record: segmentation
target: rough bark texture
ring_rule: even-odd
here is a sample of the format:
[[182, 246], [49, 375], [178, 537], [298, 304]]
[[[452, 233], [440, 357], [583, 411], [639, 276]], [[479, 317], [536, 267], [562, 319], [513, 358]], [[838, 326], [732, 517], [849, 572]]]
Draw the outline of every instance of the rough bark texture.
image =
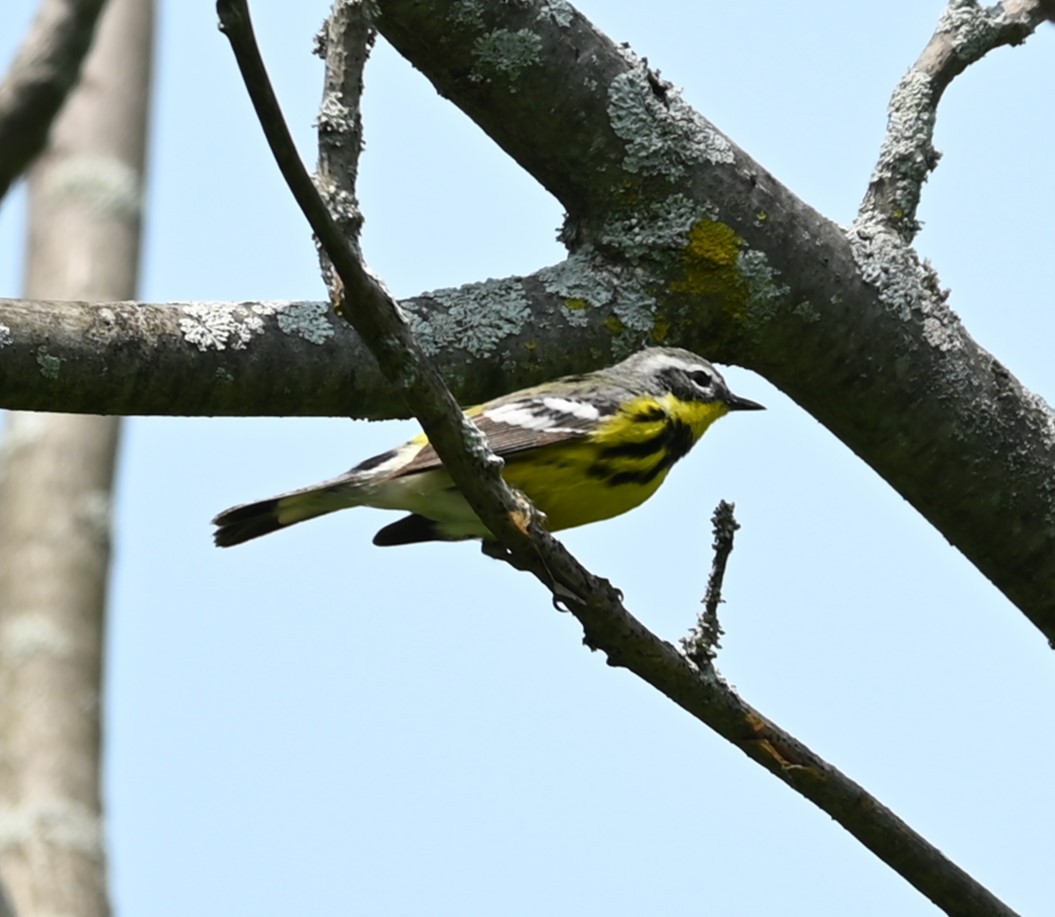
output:
[[426, 5], [410, 0], [379, 0], [378, 30], [432, 80], [439, 92], [459, 106], [565, 204], [570, 216], [565, 235], [576, 250], [602, 250], [611, 258], [662, 270], [652, 287], [648, 328], [653, 337], [691, 317], [693, 328], [675, 339], [714, 358], [755, 368], [821, 421], [907, 499], [1051, 639], [1055, 640], [1055, 498], [1050, 471], [1055, 461], [1055, 420], [1049, 407], [970, 337], [947, 306], [935, 277], [898, 238], [878, 225], [857, 225], [848, 232], [809, 208], [684, 103], [643, 64], [632, 60], [568, 7], [557, 17], [546, 4], [475, 6], [440, 0]]
[[40, 6], [36, 19], [0, 87], [0, 135], [5, 139], [0, 151], [0, 199], [44, 145], [52, 122], [76, 81], [85, 55], [90, 45], [104, 0], [45, 0]]
[[[0, 869], [18, 915], [105, 915], [109, 913], [100, 777], [102, 663], [110, 540], [111, 489], [120, 428], [117, 419], [74, 415], [12, 414], [8, 420], [0, 484], [0, 742]], [[106, 299], [134, 296], [138, 266], [140, 207], [149, 81], [152, 15], [151, 0], [112, 0], [105, 13], [81, 83], [54, 127], [49, 147], [33, 167], [30, 178], [30, 238], [25, 285], [29, 296]]]
[[[1055, 462], [1055, 421], [1049, 408], [968, 335], [944, 301], [937, 279], [881, 220], [844, 229], [812, 210], [688, 106], [642, 63], [604, 37], [570, 7], [538, 3], [481, 5], [381, 0], [378, 30], [567, 206], [570, 259], [535, 275], [434, 292], [410, 311], [413, 328], [461, 399], [471, 401], [568, 370], [594, 368], [650, 340], [687, 346], [713, 359], [754, 368], [786, 392], [881, 474], [1051, 639], [1055, 639], [1055, 494], [1049, 471]], [[16, 305], [0, 302], [0, 404], [62, 409], [173, 413], [329, 413], [371, 417], [405, 412], [361, 347], [345, 347], [349, 334], [316, 313], [281, 314], [258, 305], [188, 306], [170, 313], [66, 307], [40, 320], [21, 321]]]
[[[336, 272], [334, 285], [339, 313], [356, 327], [391, 384], [400, 391], [420, 421], [456, 485], [498, 541], [485, 544], [485, 552], [533, 573], [583, 625], [586, 645], [604, 652], [612, 666], [626, 666], [729, 740], [743, 752], [821, 807], [948, 913], [987, 915], [1014, 913], [861, 788], [744, 703], [712, 670], [707, 653], [700, 668], [633, 619], [611, 584], [590, 574], [545, 531], [538, 518], [504, 486], [493, 458], [459, 409], [399, 316], [399, 308], [363, 268], [353, 248], [323, 202], [315, 185], [299, 162], [294, 145], [277, 107], [251, 30], [246, 0], [218, 0], [217, 9], [268, 142], [290, 189]], [[333, 78], [347, 87], [327, 97], [323, 107], [344, 111], [352, 134], [358, 123], [358, 80], [338, 73], [346, 65], [357, 70], [367, 39], [359, 23], [348, 20], [348, 54], [334, 55], [336, 13], [327, 36]], [[341, 195], [351, 202], [353, 189], [344, 187]]]

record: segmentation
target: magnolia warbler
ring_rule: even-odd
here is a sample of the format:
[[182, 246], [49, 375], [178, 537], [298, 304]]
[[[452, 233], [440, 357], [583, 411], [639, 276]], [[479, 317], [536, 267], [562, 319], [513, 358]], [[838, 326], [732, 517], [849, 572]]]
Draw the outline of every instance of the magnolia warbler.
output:
[[[510, 394], [466, 410], [485, 436], [492, 451], [505, 461], [503, 474], [509, 485], [524, 492], [545, 515], [547, 528], [555, 531], [613, 517], [638, 506], [657, 490], [672, 466], [690, 450], [711, 424], [731, 410], [759, 410], [764, 406], [732, 394], [713, 365], [687, 350], [650, 347], [614, 366], [584, 375], [572, 375]], [[379, 530], [373, 544], [387, 546], [435, 540], [487, 539], [490, 534], [456, 488], [424, 433], [399, 447], [369, 458], [339, 477], [255, 503], [232, 507], [214, 517], [216, 545], [227, 547], [330, 512], [358, 505], [407, 511], [411, 514]]]

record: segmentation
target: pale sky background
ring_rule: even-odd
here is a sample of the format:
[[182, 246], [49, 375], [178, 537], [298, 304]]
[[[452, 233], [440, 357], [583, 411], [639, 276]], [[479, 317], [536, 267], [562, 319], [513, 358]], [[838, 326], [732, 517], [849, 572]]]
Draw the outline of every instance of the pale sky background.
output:
[[[225, 552], [211, 546], [209, 519], [221, 508], [329, 477], [408, 436], [412, 425], [323, 420], [195, 420], [156, 418], [129, 423], [120, 473], [108, 667], [106, 782], [114, 900], [118, 915], [540, 915], [703, 913], [722, 915], [929, 915], [936, 909], [828, 818], [654, 691], [582, 647], [576, 621], [553, 610], [542, 587], [462, 544], [375, 549], [369, 539], [392, 516], [364, 509], [340, 514]], [[903, 500], [810, 416], [752, 372], [728, 369], [733, 389], [770, 409], [723, 420], [643, 509], [562, 537], [583, 561], [624, 590], [629, 608], [669, 641], [684, 634], [695, 618], [710, 562], [709, 514], [720, 498], [735, 501], [742, 526], [726, 580], [721, 670], [746, 698], [863, 785], [1021, 913], [1050, 913], [1055, 894], [1055, 787], [1050, 777], [1055, 657], [1037, 630]], [[844, 224], [854, 217], [882, 138], [888, 94], [930, 36], [943, 2], [902, 0], [885, 4], [585, 0], [578, 6], [614, 40], [630, 42], [706, 116], [813, 207]], [[999, 50], [955, 82], [941, 108], [936, 142], [946, 155], [924, 192], [919, 250], [933, 262], [968, 330], [1036, 392], [1055, 395], [1055, 312], [1052, 292], [1055, 29], [1045, 28], [1022, 48]], [[208, 0], [161, 3], [142, 300], [323, 298], [310, 234], [277, 176]], [[361, 190], [367, 259], [398, 295], [533, 270], [561, 259], [559, 206], [381, 40], [368, 70]], [[267, 61], [303, 153], [312, 163], [322, 66], [310, 50], [328, 3], [257, 0], [252, 7]], [[0, 210], [0, 296], [20, 293], [22, 194]], [[6, 0], [0, 8], [0, 63], [5, 67], [36, 3]]]

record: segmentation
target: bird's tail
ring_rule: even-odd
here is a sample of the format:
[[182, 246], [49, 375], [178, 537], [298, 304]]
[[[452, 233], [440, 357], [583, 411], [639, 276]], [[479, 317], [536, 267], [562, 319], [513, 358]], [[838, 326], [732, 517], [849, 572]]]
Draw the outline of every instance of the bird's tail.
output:
[[233, 546], [303, 521], [358, 504], [356, 489], [346, 481], [329, 482], [257, 502], [235, 506], [221, 512], [212, 521], [218, 527], [214, 533], [214, 543], [221, 547]]

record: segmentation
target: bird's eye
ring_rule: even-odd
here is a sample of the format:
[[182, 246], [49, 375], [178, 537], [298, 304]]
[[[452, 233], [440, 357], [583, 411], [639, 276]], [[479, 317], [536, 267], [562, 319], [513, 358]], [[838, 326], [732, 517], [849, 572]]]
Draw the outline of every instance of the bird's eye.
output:
[[713, 384], [714, 380], [712, 374], [704, 370], [696, 370], [689, 374], [690, 379], [697, 385], [702, 388], [708, 388]]

